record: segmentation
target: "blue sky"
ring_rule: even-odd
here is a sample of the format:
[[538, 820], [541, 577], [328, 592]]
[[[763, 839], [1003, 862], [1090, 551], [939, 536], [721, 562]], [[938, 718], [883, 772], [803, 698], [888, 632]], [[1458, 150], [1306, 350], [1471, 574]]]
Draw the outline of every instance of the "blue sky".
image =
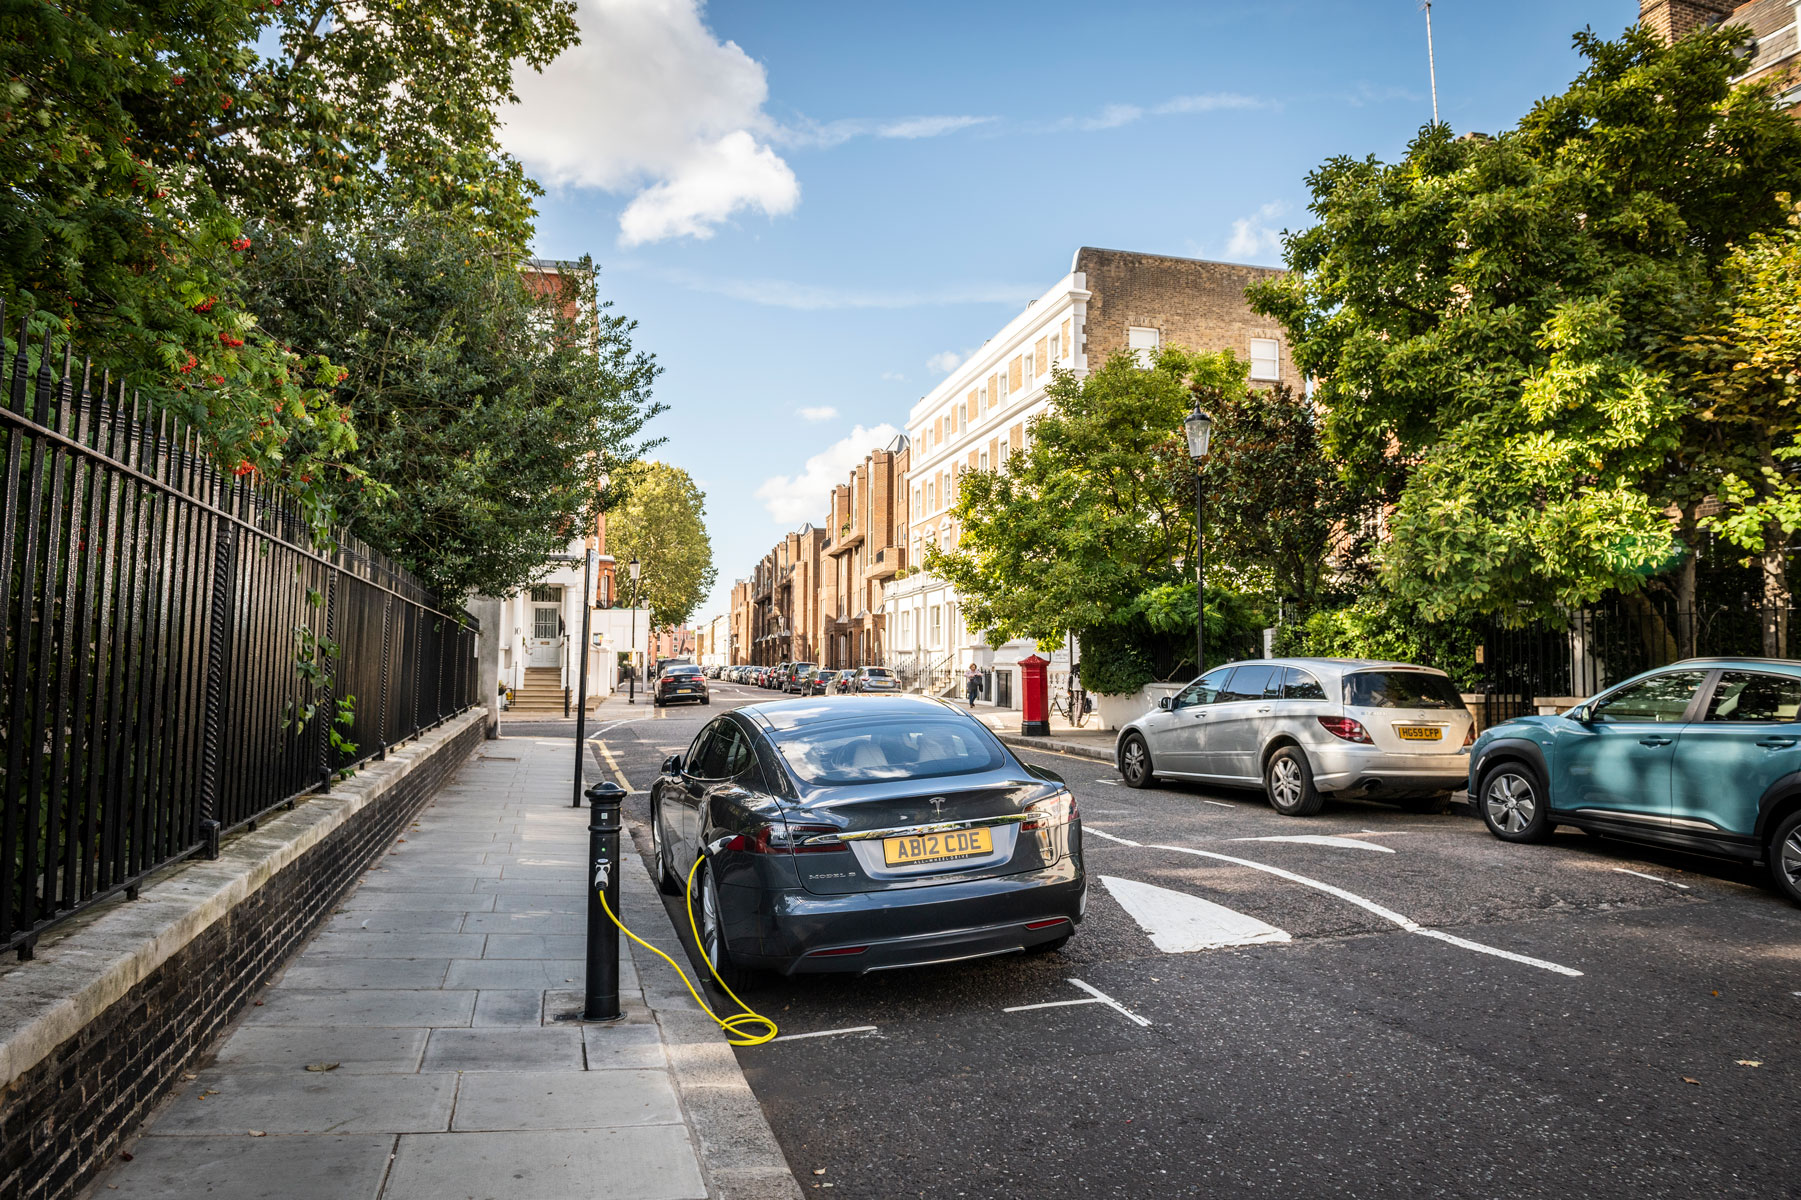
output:
[[[541, 207], [537, 252], [550, 257], [595, 256], [604, 296], [639, 323], [637, 340], [663, 363], [660, 457], [690, 471], [705, 489], [720, 581], [697, 619], [726, 610], [730, 587], [785, 530], [824, 516], [826, 486], [895, 428], [948, 368], [1067, 271], [1074, 249], [1086, 245], [1280, 265], [1279, 231], [1307, 224], [1305, 175], [1332, 154], [1396, 158], [1431, 113], [1423, 16], [1416, 0], [1199, 0], [1189, 3], [802, 3], [779, 0], [581, 0], [584, 43], [542, 77], [520, 78], [523, 103], [509, 114], [506, 141], [551, 188]], [[1503, 129], [1580, 70], [1570, 36], [1586, 25], [1611, 38], [1637, 17], [1636, 0], [1437, 0], [1433, 12], [1441, 117], [1457, 131]]]

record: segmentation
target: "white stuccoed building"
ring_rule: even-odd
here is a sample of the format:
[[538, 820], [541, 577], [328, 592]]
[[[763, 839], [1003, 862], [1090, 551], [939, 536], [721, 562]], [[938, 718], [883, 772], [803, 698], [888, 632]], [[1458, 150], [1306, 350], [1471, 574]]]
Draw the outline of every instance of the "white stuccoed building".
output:
[[[911, 447], [908, 493], [907, 563], [922, 564], [927, 546], [954, 547], [959, 533], [950, 514], [961, 473], [1002, 465], [1010, 451], [1026, 446], [1032, 420], [1044, 411], [1052, 366], [1068, 367], [1080, 377], [1121, 349], [1149, 357], [1168, 344], [1200, 350], [1230, 349], [1250, 364], [1254, 383], [1300, 383], [1279, 325], [1251, 311], [1243, 298], [1246, 286], [1283, 274], [1274, 269], [1084, 247], [1075, 253], [1070, 272], [1013, 318], [910, 410], [905, 428]], [[906, 577], [885, 584], [883, 599], [890, 645], [888, 661], [930, 692], [962, 692], [964, 674], [972, 662], [984, 673], [984, 702], [1009, 709], [1020, 704], [1018, 660], [1036, 652], [1051, 660], [1050, 686], [1060, 689], [1071, 664], [1068, 645], [1042, 652], [1024, 639], [991, 646], [965, 624], [959, 597], [947, 583], [916, 566]]]

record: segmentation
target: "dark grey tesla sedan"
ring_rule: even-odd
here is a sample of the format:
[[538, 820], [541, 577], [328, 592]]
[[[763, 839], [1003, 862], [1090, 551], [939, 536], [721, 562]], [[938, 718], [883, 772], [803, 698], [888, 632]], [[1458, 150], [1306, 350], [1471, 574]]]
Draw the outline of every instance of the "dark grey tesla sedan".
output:
[[705, 860], [693, 875], [703, 951], [733, 987], [755, 972], [863, 972], [1060, 947], [1083, 917], [1087, 895], [1075, 798], [1055, 773], [1020, 762], [981, 723], [950, 705], [918, 697], [827, 697], [745, 706], [709, 722], [684, 754], [670, 757], [649, 792], [658, 882], [667, 894], [679, 894], [699, 856]]

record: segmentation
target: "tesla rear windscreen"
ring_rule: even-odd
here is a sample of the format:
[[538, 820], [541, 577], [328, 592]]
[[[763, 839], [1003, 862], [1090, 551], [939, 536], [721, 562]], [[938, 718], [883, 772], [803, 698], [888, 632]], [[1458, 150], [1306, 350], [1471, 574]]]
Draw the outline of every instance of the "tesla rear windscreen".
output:
[[797, 778], [809, 784], [832, 786], [913, 778], [928, 778], [991, 771], [1003, 765], [1000, 754], [993, 741], [961, 722], [910, 719], [904, 724], [842, 723], [798, 728], [773, 734], [775, 746]]

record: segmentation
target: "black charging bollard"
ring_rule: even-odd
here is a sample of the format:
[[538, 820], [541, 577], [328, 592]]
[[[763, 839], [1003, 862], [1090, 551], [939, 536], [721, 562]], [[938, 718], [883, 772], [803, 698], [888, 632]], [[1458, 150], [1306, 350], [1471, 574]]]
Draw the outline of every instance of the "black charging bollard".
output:
[[620, 1019], [618, 958], [619, 954], [618, 926], [609, 918], [601, 903], [602, 896], [614, 915], [619, 915], [619, 894], [621, 807], [627, 791], [612, 781], [600, 781], [585, 791], [591, 805], [590, 836], [590, 891], [587, 915], [587, 956], [583, 1020], [604, 1021]]

